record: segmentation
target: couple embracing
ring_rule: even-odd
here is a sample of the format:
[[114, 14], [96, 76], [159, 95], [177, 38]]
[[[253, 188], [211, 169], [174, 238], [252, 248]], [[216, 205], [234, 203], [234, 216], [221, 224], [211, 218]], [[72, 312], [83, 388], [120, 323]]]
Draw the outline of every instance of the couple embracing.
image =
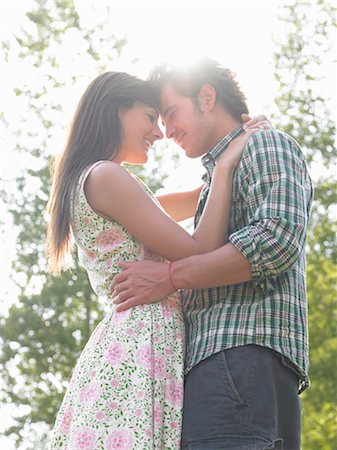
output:
[[[206, 59], [185, 70], [163, 66], [156, 68], [146, 82], [124, 73], [109, 72], [99, 76], [88, 86], [77, 107], [66, 146], [55, 168], [52, 191], [48, 206], [51, 215], [48, 236], [51, 272], [59, 273], [73, 238], [78, 248], [80, 262], [86, 268], [93, 290], [108, 301], [109, 311], [94, 331], [79, 359], [57, 417], [50, 444], [50, 449], [207, 450], [300, 449], [301, 409], [299, 395], [308, 385], [308, 342], [305, 279], [305, 245], [312, 194], [312, 185], [301, 150], [290, 136], [271, 127], [265, 116], [250, 119], [245, 98], [233, 74], [213, 60]], [[164, 137], [158, 125], [159, 116], [165, 128], [166, 137], [171, 138], [192, 158], [201, 157], [205, 170], [202, 186], [191, 191], [155, 196], [143, 182], [124, 168], [122, 163], [145, 164], [151, 144]], [[195, 231], [190, 235], [176, 223], [194, 215]]]

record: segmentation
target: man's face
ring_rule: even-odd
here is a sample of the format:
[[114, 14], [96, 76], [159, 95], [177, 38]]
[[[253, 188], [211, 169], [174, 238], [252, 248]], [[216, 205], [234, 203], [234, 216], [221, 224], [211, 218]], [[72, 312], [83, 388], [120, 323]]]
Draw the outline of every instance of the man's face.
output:
[[188, 157], [192, 158], [196, 158], [208, 152], [213, 147], [212, 128], [209, 114], [205, 113], [194, 104], [192, 98], [178, 93], [176, 89], [170, 83], [166, 83], [163, 87], [161, 93], [161, 115], [163, 123], [165, 127], [167, 138], [172, 138], [176, 144], [180, 146], [185, 152]]

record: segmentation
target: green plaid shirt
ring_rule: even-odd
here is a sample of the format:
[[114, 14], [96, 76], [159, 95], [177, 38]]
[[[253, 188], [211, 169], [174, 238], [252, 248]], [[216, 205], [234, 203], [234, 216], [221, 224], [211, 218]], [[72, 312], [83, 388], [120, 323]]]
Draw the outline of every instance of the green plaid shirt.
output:
[[[308, 386], [308, 346], [305, 249], [308, 221], [313, 195], [312, 185], [300, 147], [289, 135], [276, 130], [264, 130], [253, 135], [249, 140], [238, 168], [234, 174], [231, 212], [228, 239], [251, 263], [252, 280], [241, 284], [183, 292], [183, 307], [186, 325], [187, 342], [186, 355], [186, 373], [200, 361], [223, 349], [250, 344], [255, 344], [271, 348], [283, 355], [284, 362], [293, 366], [300, 376], [300, 392]], [[195, 220], [197, 224], [206, 201], [212, 174], [216, 161], [231, 141], [243, 131], [239, 128], [228, 134], [201, 159], [207, 171], [205, 178], [206, 185], [201, 196]]]

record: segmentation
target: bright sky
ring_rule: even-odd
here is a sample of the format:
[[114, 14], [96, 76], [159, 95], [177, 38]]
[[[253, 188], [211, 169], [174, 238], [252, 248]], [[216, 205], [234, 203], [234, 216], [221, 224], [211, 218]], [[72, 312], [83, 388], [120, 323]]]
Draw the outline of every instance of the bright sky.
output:
[[[145, 77], [153, 65], [165, 59], [176, 61], [183, 61], [202, 55], [206, 55], [216, 58], [221, 63], [235, 72], [243, 90], [247, 96], [251, 114], [270, 113], [273, 109], [273, 99], [275, 95], [275, 84], [273, 78], [273, 34], [281, 32], [277, 19], [277, 7], [281, 2], [277, 0], [237, 0], [233, 1], [219, 0], [159, 0], [155, 1], [136, 0], [132, 1], [110, 1], [111, 8], [110, 27], [116, 37], [127, 37], [128, 43], [112, 70], [123, 70]], [[17, 32], [23, 22], [26, 9], [32, 4], [32, 0], [0, 0], [0, 8], [2, 39], [12, 32]], [[11, 303], [15, 297], [15, 290], [11, 284], [7, 282], [10, 258], [14, 255], [15, 249], [14, 242], [9, 229], [7, 237], [1, 236], [1, 255], [8, 254], [8, 259], [2, 257], [0, 273], [7, 275], [1, 284], [0, 297], [4, 307]], [[190, 187], [196, 184], [202, 171], [199, 161], [187, 161], [183, 157], [181, 169], [174, 172], [167, 182], [166, 188]], [[29, 77], [31, 72], [18, 70], [19, 65], [7, 66], [1, 64], [0, 71], [2, 89], [1, 96], [6, 111], [10, 112], [11, 102], [9, 92], [12, 85], [21, 77]], [[105, 6], [104, 1], [95, 1], [94, 11], [90, 1], [75, 0], [83, 25], [92, 26], [101, 19], [101, 11]], [[5, 180], [9, 173], [14, 174], [18, 161], [11, 148], [6, 148], [6, 164], [0, 172]], [[71, 115], [73, 108], [73, 101], [77, 101], [83, 90], [83, 86], [79, 86], [79, 91], [73, 93], [72, 101], [65, 105]], [[9, 450], [15, 449], [9, 441], [4, 442], [0, 441], [0, 447]], [[71, 68], [64, 65], [64, 77], [71, 76]], [[63, 48], [61, 57], [66, 57], [67, 48]], [[11, 118], [15, 121], [15, 112], [11, 111]], [[85, 68], [90, 74], [90, 66]], [[77, 45], [71, 41], [68, 45]], [[88, 81], [95, 76], [90, 76]]]

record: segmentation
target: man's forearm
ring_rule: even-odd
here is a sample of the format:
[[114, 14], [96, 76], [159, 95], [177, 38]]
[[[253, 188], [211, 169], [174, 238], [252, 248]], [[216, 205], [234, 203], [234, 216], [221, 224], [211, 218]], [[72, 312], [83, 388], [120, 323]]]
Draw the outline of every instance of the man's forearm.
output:
[[176, 261], [172, 264], [168, 264], [147, 260], [135, 262], [119, 263], [124, 271], [116, 275], [111, 287], [114, 297], [113, 303], [117, 305], [116, 311], [123, 311], [136, 305], [156, 302], [170, 295], [177, 289], [205, 288], [242, 283], [251, 280], [250, 263], [236, 247], [230, 243], [214, 251], [205, 254], [193, 256]]
[[171, 272], [174, 284], [178, 288], [184, 288], [188, 289], [197, 288], [206, 288], [226, 285], [237, 284], [251, 280], [251, 270], [249, 261], [243, 255], [233, 244], [230, 243], [210, 253], [193, 256], [174, 262]]

